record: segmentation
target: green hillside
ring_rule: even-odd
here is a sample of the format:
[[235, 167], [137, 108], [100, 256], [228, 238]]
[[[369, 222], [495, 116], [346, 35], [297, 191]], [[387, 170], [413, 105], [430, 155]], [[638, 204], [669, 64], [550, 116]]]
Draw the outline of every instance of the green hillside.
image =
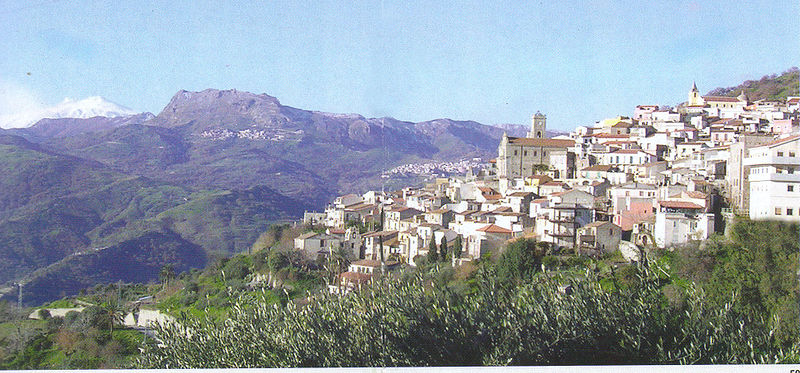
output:
[[[80, 289], [98, 283], [124, 281], [145, 282], [157, 278], [157, 267], [172, 263], [182, 270], [205, 265], [205, 261], [190, 260], [196, 253], [188, 257], [177, 255], [163, 257], [161, 248], [192, 247], [202, 251], [204, 255], [215, 253], [226, 255], [248, 249], [263, 231], [275, 222], [295, 219], [311, 206], [282, 195], [267, 187], [255, 187], [239, 191], [202, 189], [176, 185], [139, 176], [130, 176], [93, 161], [55, 153], [15, 136], [2, 136], [0, 140], [0, 171], [4, 176], [0, 181], [0, 284], [25, 281], [32, 296], [25, 297], [25, 303], [45, 301], [75, 293]], [[103, 252], [119, 245], [140, 250], [143, 256], [135, 256], [125, 266], [134, 268], [145, 263], [153, 263], [156, 257], [164, 259], [142, 271], [140, 277], [130, 278], [123, 269], [103, 270], [117, 258], [104, 255], [83, 256], [75, 254]], [[15, 299], [16, 294], [6, 294], [4, 298]]]
[[799, 81], [800, 75], [800, 71], [796, 66], [780, 74], [765, 75], [760, 80], [748, 80], [739, 85], [732, 87], [714, 89], [708, 93], [708, 95], [725, 96], [733, 97], [738, 96], [743, 89], [749, 100], [754, 101], [763, 99], [784, 101], [788, 96], [796, 96], [800, 95], [800, 85]]

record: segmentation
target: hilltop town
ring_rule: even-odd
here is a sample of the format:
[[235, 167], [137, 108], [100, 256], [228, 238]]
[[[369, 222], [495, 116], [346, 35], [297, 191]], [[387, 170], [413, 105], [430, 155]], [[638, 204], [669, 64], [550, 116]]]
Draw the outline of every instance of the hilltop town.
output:
[[799, 96], [780, 101], [761, 100], [750, 101], [743, 91], [738, 97], [702, 96], [694, 83], [685, 102], [672, 108], [655, 105], [637, 105], [631, 115], [597, 121], [593, 126], [580, 126], [567, 135], [545, 138], [547, 116], [537, 112], [532, 118], [530, 131], [526, 137], [503, 136], [495, 157], [484, 167], [469, 167], [463, 176], [436, 179], [423, 187], [410, 187], [391, 192], [373, 191], [339, 196], [323, 212], [305, 212], [303, 223], [326, 227], [297, 237], [293, 246], [308, 259], [317, 260], [344, 251], [353, 261], [330, 290], [348, 290], [370, 280], [376, 274], [403, 264], [415, 266], [421, 258], [443, 255], [455, 265], [476, 260], [522, 236], [546, 243], [554, 253], [597, 256], [618, 251], [629, 261], [641, 261], [651, 248], [670, 248], [723, 232], [734, 216], [745, 216], [755, 220], [800, 221], [800, 175], [794, 173], [800, 167]]

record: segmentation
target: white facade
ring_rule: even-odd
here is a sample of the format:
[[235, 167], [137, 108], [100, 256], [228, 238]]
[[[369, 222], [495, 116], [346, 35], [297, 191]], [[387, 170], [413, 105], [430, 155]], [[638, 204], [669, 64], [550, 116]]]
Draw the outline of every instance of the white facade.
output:
[[749, 180], [750, 186], [749, 214], [751, 219], [767, 219], [800, 222], [800, 136], [793, 137], [751, 149], [747, 158], [743, 162], [745, 166], [750, 166]]
[[687, 243], [691, 240], [706, 240], [714, 231], [714, 215], [700, 212], [694, 213], [686, 210], [682, 211], [668, 210], [661, 207], [656, 214], [654, 233], [654, 238], [658, 247], [665, 248]]

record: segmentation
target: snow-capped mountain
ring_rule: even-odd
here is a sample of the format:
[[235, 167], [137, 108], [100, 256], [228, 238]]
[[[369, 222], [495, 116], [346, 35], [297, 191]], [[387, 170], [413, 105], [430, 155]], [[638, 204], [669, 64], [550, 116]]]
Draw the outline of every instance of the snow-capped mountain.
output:
[[79, 100], [75, 100], [66, 98], [60, 103], [52, 107], [32, 110], [6, 115], [0, 115], [0, 128], [26, 128], [31, 126], [40, 120], [46, 118], [58, 119], [59, 118], [89, 118], [101, 116], [106, 117], [114, 117], [134, 115], [139, 113], [133, 110], [109, 101], [99, 96], [94, 96]]

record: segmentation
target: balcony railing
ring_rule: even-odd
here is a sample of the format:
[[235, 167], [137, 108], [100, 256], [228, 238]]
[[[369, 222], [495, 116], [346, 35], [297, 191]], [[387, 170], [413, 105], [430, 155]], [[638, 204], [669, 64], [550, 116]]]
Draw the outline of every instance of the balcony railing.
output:
[[800, 165], [800, 157], [774, 156], [761, 156], [759, 157], [748, 157], [744, 158], [742, 162], [744, 166], [769, 165]]

